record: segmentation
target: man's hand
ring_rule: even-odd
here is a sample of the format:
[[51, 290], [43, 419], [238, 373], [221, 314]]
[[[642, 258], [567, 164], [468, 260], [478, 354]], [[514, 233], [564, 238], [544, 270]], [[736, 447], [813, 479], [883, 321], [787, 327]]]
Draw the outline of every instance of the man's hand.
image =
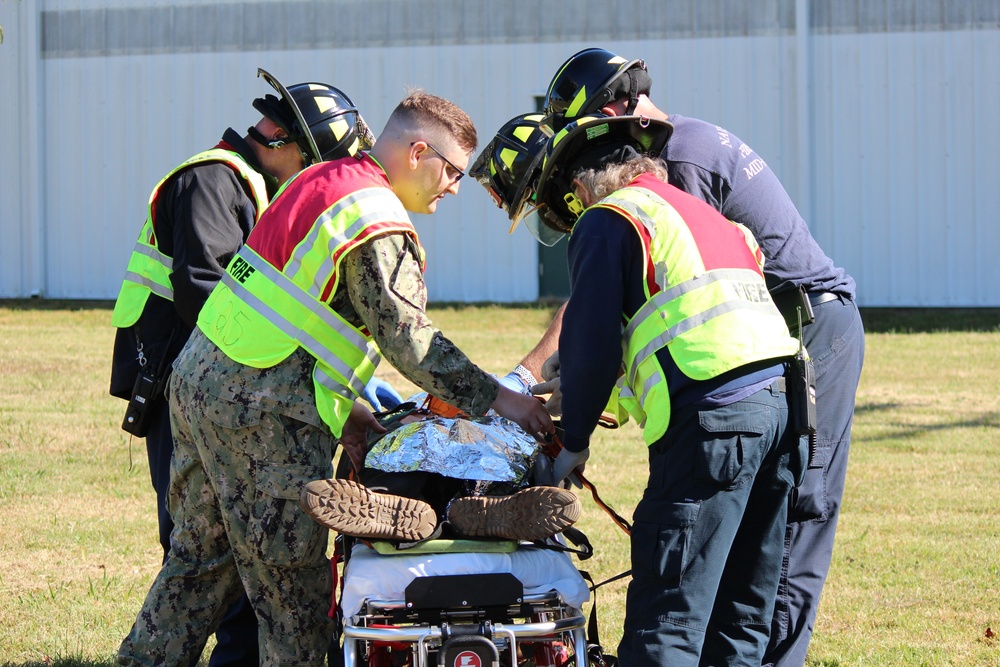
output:
[[561, 416], [561, 402], [562, 398], [561, 387], [561, 378], [557, 376], [550, 380], [532, 386], [530, 390], [532, 395], [537, 396], [550, 394], [544, 405], [545, 409], [551, 416], [556, 417]]
[[553, 463], [552, 470], [551, 486], [561, 487], [564, 480], [569, 479], [570, 483], [578, 488], [582, 488], [582, 483], [576, 472], [583, 473], [585, 469], [585, 464], [590, 455], [589, 447], [579, 452], [572, 452], [564, 448], [560, 452]]
[[385, 410], [391, 410], [401, 404], [403, 400], [396, 390], [386, 381], [373, 376], [362, 392], [362, 396], [371, 406], [377, 412], [381, 412]]
[[517, 393], [501, 385], [497, 397], [491, 407], [500, 415], [516, 423], [530, 435], [541, 437], [554, 431], [553, 423], [542, 403], [533, 397]]
[[560, 372], [561, 368], [559, 358], [559, 353], [557, 349], [544, 363], [542, 367], [542, 376], [545, 381], [550, 381], [560, 376]]
[[544, 363], [541, 370], [544, 381], [531, 387], [531, 394], [536, 396], [550, 394], [545, 404], [545, 408], [552, 417], [561, 417], [561, 402], [562, 398], [561, 387], [559, 353], [557, 349]]
[[362, 469], [367, 452], [368, 433], [369, 429], [378, 434], [386, 433], [387, 429], [380, 424], [371, 411], [358, 401], [355, 401], [352, 407], [350, 416], [344, 426], [340, 440], [340, 444], [348, 455], [356, 472]]

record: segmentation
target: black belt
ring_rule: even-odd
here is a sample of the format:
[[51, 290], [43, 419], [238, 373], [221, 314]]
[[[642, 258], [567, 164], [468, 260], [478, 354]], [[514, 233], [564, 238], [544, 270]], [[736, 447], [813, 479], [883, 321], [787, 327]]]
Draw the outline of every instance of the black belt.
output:
[[808, 299], [811, 305], [814, 307], [827, 302], [841, 298], [838, 293], [830, 292], [821, 292], [819, 293], [808, 293]]

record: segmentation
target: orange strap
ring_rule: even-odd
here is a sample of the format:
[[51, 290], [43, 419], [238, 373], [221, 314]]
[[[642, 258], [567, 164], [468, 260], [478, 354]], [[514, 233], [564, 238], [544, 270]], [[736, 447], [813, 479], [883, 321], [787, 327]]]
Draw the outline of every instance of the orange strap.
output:
[[457, 418], [459, 417], [468, 418], [468, 415], [456, 407], [440, 399], [428, 394], [422, 409], [428, 410], [433, 415], [445, 418]]
[[[615, 510], [601, 498], [595, 485], [586, 478], [583, 474], [576, 472], [577, 477], [579, 478], [582, 485], [589, 490], [596, 504], [607, 513], [614, 523], [625, 533], [630, 536], [631, 532], [631, 524]], [[554, 459], [558, 456], [559, 452], [564, 448], [557, 432], [552, 434], [545, 442], [545, 453]]]

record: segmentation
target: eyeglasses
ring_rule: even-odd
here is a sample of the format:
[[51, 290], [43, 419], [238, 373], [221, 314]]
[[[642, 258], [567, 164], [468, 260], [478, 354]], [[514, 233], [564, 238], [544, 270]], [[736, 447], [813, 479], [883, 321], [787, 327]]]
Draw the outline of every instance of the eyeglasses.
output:
[[[424, 143], [440, 157], [446, 164], [446, 173], [454, 184], [461, 180], [461, 178], [465, 176], [465, 171], [461, 169], [450, 160], [438, 149], [425, 140]], [[453, 173], [448, 173], [447, 169], [449, 166]], [[415, 141], [410, 143], [412, 147], [416, 143]]]

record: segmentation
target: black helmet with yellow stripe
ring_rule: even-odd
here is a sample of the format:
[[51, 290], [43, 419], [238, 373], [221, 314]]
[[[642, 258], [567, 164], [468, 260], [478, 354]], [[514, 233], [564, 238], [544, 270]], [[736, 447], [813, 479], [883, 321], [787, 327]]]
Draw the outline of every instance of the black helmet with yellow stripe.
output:
[[561, 235], [569, 233], [585, 209], [574, 191], [573, 178], [587, 168], [599, 169], [610, 164], [626, 161], [640, 155], [660, 156], [674, 128], [667, 120], [657, 120], [639, 116], [607, 116], [600, 113], [579, 117], [555, 134], [548, 143], [537, 179], [528, 185], [526, 198], [534, 204], [531, 208], [522, 207], [516, 215], [514, 224], [524, 221], [529, 230], [544, 228]]
[[485, 187], [497, 205], [512, 218], [520, 205], [525, 189], [540, 168], [545, 146], [552, 133], [550, 129], [542, 124], [545, 115], [536, 112], [517, 115], [505, 123], [475, 160], [469, 174]]
[[568, 123], [584, 115], [598, 113], [608, 104], [624, 97], [629, 97], [629, 104], [625, 111], [625, 116], [634, 113], [639, 94], [648, 94], [651, 86], [651, 80], [646, 71], [644, 60], [625, 58], [603, 48], [588, 48], [576, 53], [561, 65], [548, 87], [545, 105], [545, 112], [549, 118], [546, 122], [555, 130], [559, 130]]
[[[264, 69], [258, 69], [258, 76], [262, 77], [280, 94], [280, 98], [270, 94], [254, 100], [253, 105], [261, 114], [273, 121], [288, 134], [287, 142], [297, 142], [307, 165], [354, 155], [360, 150], [369, 150], [374, 143], [374, 137], [357, 108], [347, 95], [335, 87], [321, 83], [311, 82], [295, 84], [286, 88], [274, 77]], [[256, 141], [260, 141], [264, 138], [255, 136], [254, 127], [249, 130]], [[276, 142], [269, 142], [265, 139], [262, 144], [275, 146]]]

